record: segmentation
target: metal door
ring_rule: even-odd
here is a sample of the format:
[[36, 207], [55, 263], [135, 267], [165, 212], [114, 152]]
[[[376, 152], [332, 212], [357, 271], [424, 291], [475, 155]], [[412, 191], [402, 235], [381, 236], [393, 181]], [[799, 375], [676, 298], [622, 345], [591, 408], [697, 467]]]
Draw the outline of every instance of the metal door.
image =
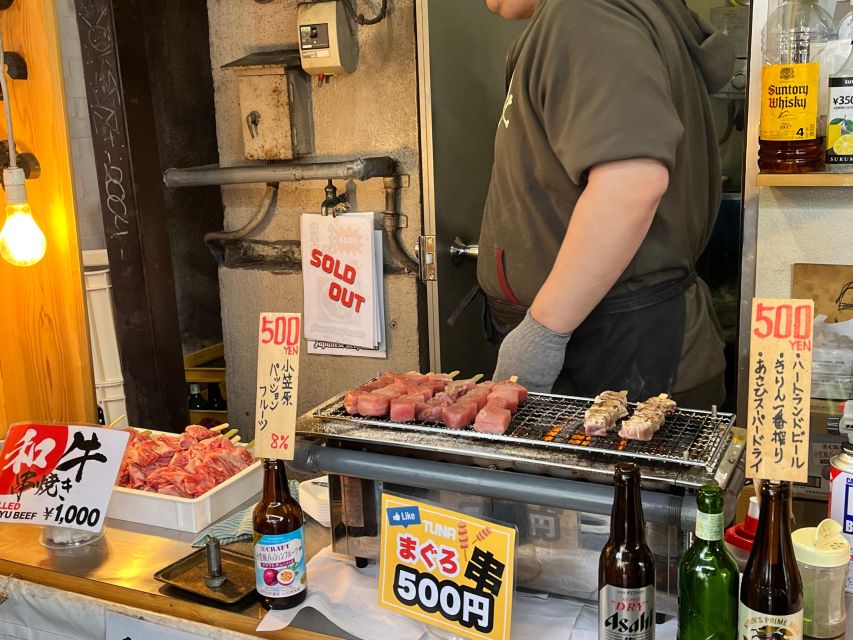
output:
[[451, 256], [451, 248], [456, 237], [469, 244], [477, 242], [492, 162], [495, 131], [505, 96], [505, 66], [507, 50], [525, 23], [506, 21], [488, 11], [484, 0], [416, 0], [420, 102], [422, 175], [424, 207], [424, 235], [435, 237], [436, 280], [427, 282], [430, 369], [447, 371], [459, 370], [467, 374], [481, 372], [491, 375], [497, 351], [486, 342], [482, 328], [482, 305], [479, 296], [451, 327], [446, 321], [475, 284], [476, 260], [472, 257]]

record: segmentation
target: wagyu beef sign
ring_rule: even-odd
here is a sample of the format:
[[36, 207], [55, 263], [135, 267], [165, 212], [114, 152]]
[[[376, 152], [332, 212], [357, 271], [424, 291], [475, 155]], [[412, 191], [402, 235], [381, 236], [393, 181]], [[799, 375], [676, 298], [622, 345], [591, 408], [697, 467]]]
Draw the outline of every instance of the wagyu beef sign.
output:
[[324, 254], [320, 249], [312, 249], [311, 253], [310, 266], [332, 275], [335, 279], [330, 282], [327, 291], [329, 299], [347, 308], [352, 308], [356, 313], [360, 313], [363, 304], [366, 300], [364, 296], [354, 291], [353, 286], [358, 275], [358, 270], [353, 265], [343, 262], [329, 253]]

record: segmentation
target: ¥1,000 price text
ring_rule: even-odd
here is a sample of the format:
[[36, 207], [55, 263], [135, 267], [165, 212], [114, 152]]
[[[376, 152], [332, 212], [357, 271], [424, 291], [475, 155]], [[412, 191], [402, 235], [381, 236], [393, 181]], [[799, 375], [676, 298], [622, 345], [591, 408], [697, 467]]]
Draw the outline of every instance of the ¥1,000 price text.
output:
[[75, 505], [69, 505], [61, 504], [54, 508], [48, 508], [44, 518], [49, 520], [52, 514], [53, 521], [60, 524], [66, 524], [70, 525], [75, 524], [79, 526], [87, 525], [94, 528], [99, 523], [101, 516], [101, 512], [98, 508], [79, 507]]

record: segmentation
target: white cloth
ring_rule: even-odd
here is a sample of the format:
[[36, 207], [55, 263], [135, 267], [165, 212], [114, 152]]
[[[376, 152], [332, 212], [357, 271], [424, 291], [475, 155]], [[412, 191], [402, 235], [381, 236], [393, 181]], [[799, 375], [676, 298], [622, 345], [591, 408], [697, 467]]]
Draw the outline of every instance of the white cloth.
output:
[[[448, 640], [456, 636], [406, 617], [378, 607], [376, 564], [360, 570], [356, 568], [351, 558], [333, 553], [328, 546], [309, 561], [307, 569], [309, 591], [306, 599], [298, 608], [269, 611], [257, 628], [258, 631], [273, 631], [289, 626], [300, 610], [305, 607], [314, 608], [343, 630], [363, 640], [428, 640], [436, 638]], [[597, 640], [595, 608], [572, 599], [551, 598], [519, 593], [514, 598], [512, 620], [512, 638], [519, 640], [564, 640], [571, 638], [583, 610], [590, 609], [593, 615], [592, 636], [585, 636], [591, 640]]]

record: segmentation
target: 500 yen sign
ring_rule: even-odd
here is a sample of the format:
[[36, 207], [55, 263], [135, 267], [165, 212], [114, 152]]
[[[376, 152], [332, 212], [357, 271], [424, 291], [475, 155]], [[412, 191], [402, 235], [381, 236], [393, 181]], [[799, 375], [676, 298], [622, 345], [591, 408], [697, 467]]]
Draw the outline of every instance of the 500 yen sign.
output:
[[753, 320], [753, 334], [758, 338], [762, 339], [772, 337], [779, 339], [812, 340], [812, 308], [808, 305], [799, 305], [795, 306], [791, 304], [769, 305], [759, 302], [755, 308], [755, 316]]
[[[77, 525], [81, 526], [86, 525], [90, 527], [96, 527], [100, 520], [101, 516], [101, 511], [96, 508], [90, 509], [84, 506], [80, 507], [73, 505], [60, 504], [57, 507], [48, 509], [53, 512], [53, 521], [59, 524]], [[50, 514], [47, 514], [46, 519], [50, 519]]]

